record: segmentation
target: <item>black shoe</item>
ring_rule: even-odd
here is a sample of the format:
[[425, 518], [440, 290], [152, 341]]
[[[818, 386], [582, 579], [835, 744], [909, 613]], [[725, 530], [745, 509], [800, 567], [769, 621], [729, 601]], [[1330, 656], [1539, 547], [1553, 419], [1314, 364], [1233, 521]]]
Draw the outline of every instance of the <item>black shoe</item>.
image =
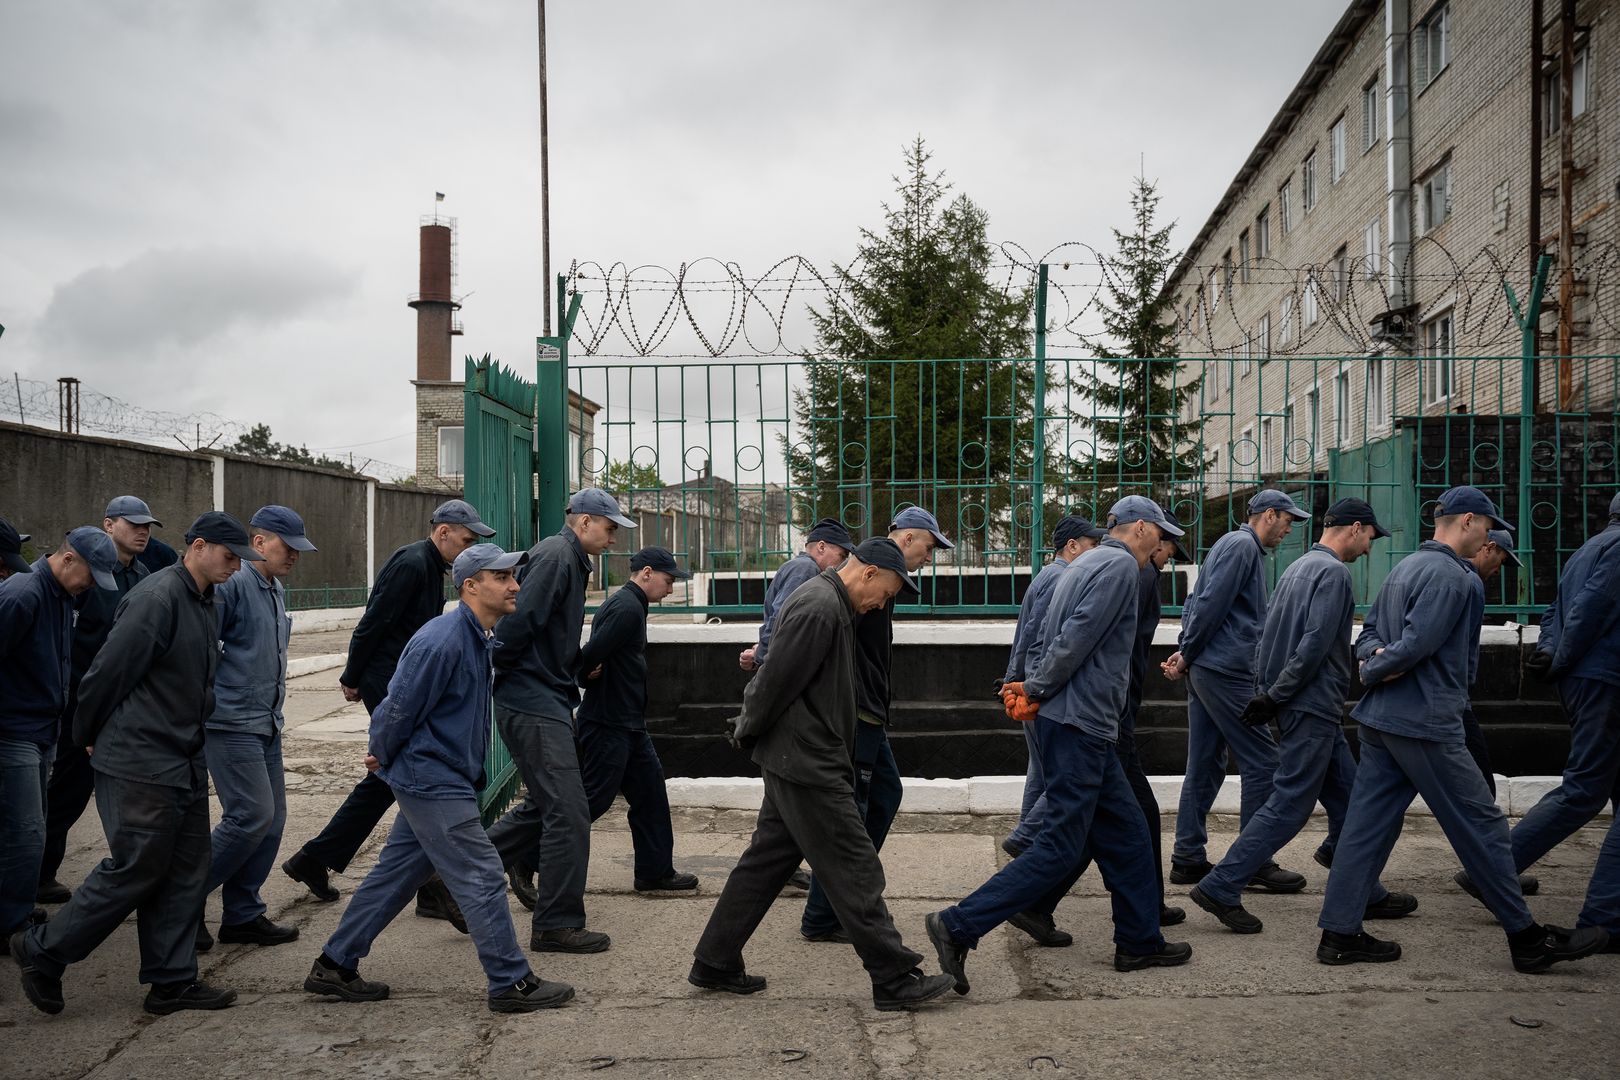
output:
[[812, 932], [808, 932], [801, 929], [801, 936], [805, 941], [815, 943], [826, 943], [851, 944], [850, 939], [841, 927], [835, 927], [829, 930]]
[[1178, 906], [1170, 906], [1161, 904], [1160, 913], [1160, 928], [1182, 924], [1186, 919], [1186, 913], [1184, 909]]
[[695, 890], [698, 886], [699, 880], [695, 874], [676, 872], [665, 878], [656, 880], [634, 879], [633, 884], [635, 891], [642, 892], [673, 891], [686, 891]]
[[282, 864], [281, 870], [294, 880], [305, 885], [318, 901], [329, 902], [337, 900], [340, 894], [329, 882], [328, 869], [301, 849]]
[[355, 970], [340, 967], [326, 960], [323, 954], [313, 965], [302, 986], [308, 992], [348, 1002], [368, 1002], [385, 1000], [391, 991], [386, 983], [367, 981]]
[[37, 887], [35, 899], [37, 903], [48, 904], [62, 904], [71, 899], [72, 893], [70, 889], [54, 879], [41, 882]]
[[1011, 858], [1016, 858], [1020, 856], [1024, 853], [1025, 849], [1015, 844], [1009, 837], [1003, 840], [1000, 845], [1002, 850]]
[[700, 988], [721, 991], [741, 995], [748, 995], [764, 990], [767, 984], [766, 977], [748, 974], [745, 970], [725, 971], [695, 960], [688, 976], [689, 983]]
[[1419, 905], [1416, 897], [1410, 894], [1398, 892], [1389, 892], [1382, 900], [1367, 904], [1363, 918], [1388, 920], [1402, 918], [1416, 911]]
[[1333, 851], [1324, 844], [1319, 846], [1313, 853], [1312, 857], [1315, 862], [1327, 869], [1331, 869], [1333, 862]]
[[1236, 933], [1243, 934], [1256, 934], [1262, 932], [1263, 924], [1261, 920], [1248, 911], [1240, 904], [1230, 904], [1219, 901], [1206, 894], [1199, 885], [1189, 891], [1188, 898], [1199, 907], [1213, 915], [1225, 926]]
[[795, 870], [789, 879], [784, 888], [806, 893], [809, 891], [811, 885], [810, 874], [801, 868]]
[[954, 979], [949, 974], [924, 975], [920, 969], [914, 968], [906, 974], [873, 987], [874, 1007], [880, 1011], [900, 1011], [914, 1008], [940, 997], [953, 987]]
[[[1474, 899], [1484, 903], [1484, 899], [1482, 893], [1472, 880], [1466, 871], [1458, 871], [1453, 878], [1454, 882]], [[1519, 874], [1518, 880], [1522, 896], [1531, 896], [1539, 893], [1539, 879], [1532, 875], [1526, 874]]]
[[219, 939], [222, 943], [245, 944], [272, 946], [292, 942], [299, 938], [299, 930], [296, 926], [275, 924], [262, 913], [250, 922], [238, 924], [221, 924]]
[[1336, 966], [1358, 963], [1384, 963], [1398, 961], [1401, 956], [1401, 948], [1398, 943], [1375, 938], [1364, 932], [1348, 934], [1324, 930], [1316, 954], [1320, 963]]
[[937, 911], [926, 916], [925, 925], [928, 936], [934, 946], [943, 971], [953, 978], [955, 992], [960, 995], [968, 993], [970, 987], [965, 972], [965, 961], [969, 950], [955, 942]]
[[417, 890], [416, 917], [447, 920], [459, 933], [468, 934], [469, 930], [463, 914], [441, 879], [435, 876]]
[[1008, 924], [1023, 932], [1033, 939], [1038, 946], [1050, 948], [1063, 948], [1072, 946], [1073, 941], [1072, 935], [1056, 928], [1052, 917], [1026, 911], [1012, 916], [1007, 920]]
[[154, 985], [143, 1002], [143, 1010], [154, 1015], [168, 1015], [178, 1011], [191, 1010], [221, 1010], [234, 1005], [238, 997], [234, 989], [215, 988], [201, 982], [191, 982], [162, 986]]
[[1199, 883], [1214, 867], [1207, 860], [1197, 864], [1182, 864], [1172, 863], [1170, 874], [1170, 881], [1175, 884], [1186, 885], [1193, 885]]
[[194, 946], [196, 953], [201, 954], [209, 952], [215, 944], [215, 940], [208, 929], [205, 921], [199, 921], [194, 938]]
[[1520, 885], [1522, 895], [1526, 897], [1533, 896], [1539, 893], [1539, 879], [1533, 875], [1525, 874], [1519, 874], [1518, 878]]
[[1167, 967], [1184, 965], [1191, 959], [1192, 949], [1190, 944], [1183, 942], [1165, 942], [1157, 952], [1143, 955], [1129, 954], [1117, 948], [1114, 958], [1114, 968], [1120, 972], [1127, 972], [1150, 967]]
[[61, 980], [43, 974], [28, 960], [25, 945], [26, 931], [21, 930], [11, 935], [8, 942], [9, 950], [18, 966], [22, 987], [30, 1002], [41, 1011], [53, 1015], [61, 1013], [65, 1006]]
[[1284, 870], [1275, 864], [1270, 864], [1259, 871], [1252, 877], [1246, 888], [1254, 890], [1278, 894], [1298, 893], [1306, 887], [1307, 881], [1304, 876], [1296, 872]]
[[574, 988], [566, 983], [543, 980], [531, 975], [499, 994], [490, 994], [487, 1005], [492, 1013], [524, 1013], [559, 1007], [574, 998]]
[[1607, 931], [1597, 927], [1569, 929], [1543, 923], [1541, 927], [1543, 933], [1534, 943], [1522, 946], [1511, 945], [1512, 962], [1518, 971], [1528, 973], [1543, 971], [1554, 963], [1577, 960], [1608, 948], [1611, 938]]
[[535, 882], [535, 869], [515, 861], [506, 864], [505, 869], [513, 894], [522, 907], [532, 912], [537, 904], [537, 888]]
[[535, 932], [531, 939], [530, 948], [535, 951], [556, 952], [579, 954], [599, 953], [609, 948], [611, 940], [608, 935], [579, 928], [562, 928]]

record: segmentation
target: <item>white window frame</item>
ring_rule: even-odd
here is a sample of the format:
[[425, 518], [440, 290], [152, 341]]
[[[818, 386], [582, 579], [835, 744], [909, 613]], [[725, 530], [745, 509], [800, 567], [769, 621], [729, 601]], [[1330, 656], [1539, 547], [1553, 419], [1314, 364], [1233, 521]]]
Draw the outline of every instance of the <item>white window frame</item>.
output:
[[1290, 346], [1293, 342], [1294, 331], [1295, 301], [1293, 294], [1289, 293], [1282, 298], [1278, 335], [1279, 345], [1284, 348]]
[[[1260, 444], [1254, 439], [1254, 425], [1245, 425], [1240, 434], [1239, 442], [1248, 442], [1255, 450], [1254, 468], [1256, 477], [1259, 475], [1263, 464], [1260, 453]], [[1235, 446], [1233, 452], [1233, 466], [1235, 470], [1238, 466], [1235, 456]]]
[[1237, 373], [1239, 378], [1246, 377], [1252, 369], [1255, 352], [1255, 335], [1246, 335], [1244, 346], [1243, 356]]
[[[445, 425], [436, 428], [436, 475], [440, 477], [463, 477], [465, 473], [465, 425]], [[460, 469], [452, 470], [446, 468], [446, 432], [456, 432], [459, 437], [459, 445]]]
[[1379, 143], [1379, 96], [1380, 86], [1377, 74], [1364, 86], [1362, 92], [1363, 137], [1363, 154], [1371, 150]]
[[1420, 330], [1420, 339], [1423, 356], [1423, 402], [1426, 407], [1448, 403], [1456, 391], [1455, 326], [1454, 309], [1448, 308], [1423, 321]]
[[1342, 179], [1347, 169], [1347, 148], [1346, 117], [1342, 113], [1331, 126], [1329, 132], [1330, 156], [1330, 184], [1335, 185]]
[[1418, 185], [1419, 221], [1420, 235], [1426, 235], [1441, 226], [1450, 217], [1452, 200], [1451, 158], [1448, 154], [1442, 161], [1423, 176]]
[[1351, 397], [1350, 392], [1349, 372], [1341, 370], [1334, 376], [1335, 402], [1335, 418], [1334, 423], [1335, 447], [1342, 447], [1348, 443], [1351, 435], [1350, 422]]
[[1273, 431], [1273, 416], [1263, 416], [1260, 422], [1260, 438], [1257, 459], [1258, 464], [1257, 475], [1264, 475], [1267, 470], [1273, 467], [1274, 446]]
[[1279, 187], [1278, 194], [1279, 222], [1283, 235], [1287, 235], [1292, 229], [1292, 176]]
[[1320, 316], [1320, 308], [1318, 292], [1318, 283], [1315, 272], [1311, 271], [1307, 278], [1301, 305], [1303, 326], [1307, 327], [1314, 326]]
[[1316, 152], [1314, 148], [1302, 161], [1301, 171], [1302, 195], [1302, 207], [1304, 214], [1309, 215], [1317, 204], [1316, 179]]
[[581, 482], [581, 477], [583, 449], [583, 433], [577, 429], [570, 428], [568, 436], [568, 471], [570, 487], [577, 488]]
[[1251, 241], [1251, 235], [1249, 229], [1245, 229], [1240, 232], [1238, 246], [1239, 280], [1246, 285], [1250, 280], [1250, 267], [1252, 254]]
[[1255, 219], [1255, 246], [1254, 250], [1256, 260], [1270, 258], [1269, 205], [1261, 208]]
[[1348, 298], [1349, 284], [1349, 269], [1348, 250], [1346, 245], [1342, 245], [1334, 254], [1332, 265], [1334, 282], [1333, 299], [1336, 304], [1344, 304]]
[[1375, 217], [1364, 227], [1363, 234], [1364, 263], [1363, 275], [1366, 280], [1373, 281], [1381, 280], [1383, 259], [1381, 228], [1382, 217]]
[[1320, 382], [1316, 381], [1306, 390], [1307, 414], [1307, 436], [1309, 445], [1310, 463], [1312, 469], [1323, 448], [1321, 434], [1321, 423], [1322, 411], [1321, 407]]
[[1419, 23], [1412, 35], [1412, 60], [1417, 88], [1421, 94], [1449, 65], [1451, 57], [1451, 22], [1448, 1], [1435, 6]]
[[1227, 249], [1223, 256], [1222, 269], [1222, 292], [1230, 295], [1235, 282], [1235, 269], [1232, 249]]
[[1367, 432], [1383, 434], [1389, 430], [1391, 422], [1390, 397], [1392, 359], [1379, 354], [1367, 357], [1367, 366], [1365, 411]]
[[1259, 342], [1258, 352], [1262, 362], [1270, 359], [1272, 355], [1271, 326], [1270, 312], [1260, 315], [1257, 338]]
[[1213, 370], [1213, 379], [1210, 380], [1212, 389], [1208, 395], [1208, 401], [1212, 403], [1219, 401], [1220, 397], [1222, 365], [1231, 363], [1229, 361], [1216, 360], [1205, 362], [1205, 378], [1209, 377], [1211, 370]]
[[[1543, 69], [1543, 133], [1549, 135], [1561, 130], [1562, 117], [1560, 77], [1561, 61], [1556, 61]], [[1590, 41], [1585, 41], [1577, 48], [1573, 67], [1572, 106], [1572, 119], [1578, 119], [1586, 113], [1589, 105], [1590, 73]]]
[[1220, 270], [1216, 268], [1211, 270], [1209, 281], [1209, 294], [1211, 298], [1210, 310], [1211, 316], [1218, 312], [1222, 298], [1222, 294], [1220, 286]]

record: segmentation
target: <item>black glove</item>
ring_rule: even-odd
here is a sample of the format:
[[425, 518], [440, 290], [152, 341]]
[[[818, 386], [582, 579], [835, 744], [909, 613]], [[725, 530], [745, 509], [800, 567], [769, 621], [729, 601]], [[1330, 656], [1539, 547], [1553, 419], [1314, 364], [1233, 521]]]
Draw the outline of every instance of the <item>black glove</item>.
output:
[[1004, 679], [997, 677], [993, 683], [993, 694], [996, 699], [1000, 700], [1004, 683]]
[[1241, 720], [1248, 725], [1257, 726], [1268, 724], [1275, 719], [1279, 711], [1279, 705], [1269, 695], [1262, 693], [1253, 697], [1240, 716]]
[[1551, 676], [1553, 661], [1552, 655], [1544, 651], [1535, 650], [1525, 659], [1524, 666], [1526, 674], [1538, 681], [1547, 681]]
[[736, 750], [743, 752], [749, 751], [758, 739], [751, 736], [740, 738], [736, 735], [736, 730], [741, 719], [740, 715], [731, 717], [726, 720], [726, 738], [729, 744]]

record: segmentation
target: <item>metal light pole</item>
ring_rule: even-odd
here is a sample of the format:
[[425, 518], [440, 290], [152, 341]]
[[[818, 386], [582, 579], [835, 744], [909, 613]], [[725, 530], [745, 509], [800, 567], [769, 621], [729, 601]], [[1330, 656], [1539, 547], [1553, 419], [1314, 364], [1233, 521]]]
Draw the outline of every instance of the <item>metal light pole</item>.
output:
[[[538, 20], [539, 92], [541, 168], [541, 209], [542, 271], [543, 293], [549, 293], [552, 279], [549, 228], [549, 151], [547, 93], [546, 0], [537, 0]], [[543, 294], [543, 334], [549, 337], [552, 332], [552, 297]]]

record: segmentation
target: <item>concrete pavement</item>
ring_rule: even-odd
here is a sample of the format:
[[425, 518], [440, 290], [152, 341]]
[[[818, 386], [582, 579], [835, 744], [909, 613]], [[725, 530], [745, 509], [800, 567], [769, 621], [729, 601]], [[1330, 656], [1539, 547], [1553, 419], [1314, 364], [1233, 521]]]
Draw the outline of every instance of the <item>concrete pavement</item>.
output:
[[[1615, 1012], [1620, 956], [1600, 956], [1535, 977], [1513, 972], [1502, 933], [1483, 909], [1449, 882], [1456, 862], [1431, 819], [1412, 818], [1385, 879], [1391, 887], [1416, 892], [1423, 906], [1412, 919], [1371, 927], [1407, 950], [1396, 965], [1327, 968], [1314, 962], [1315, 926], [1325, 875], [1308, 857], [1322, 834], [1315, 823], [1279, 860], [1311, 878], [1305, 894], [1248, 901], [1267, 926], [1258, 937], [1232, 935], [1170, 888], [1190, 920], [1169, 933], [1196, 949], [1188, 967], [1123, 975], [1112, 971], [1107, 894], [1089, 873], [1057, 912], [1078, 940], [1069, 950], [1041, 950], [1006, 927], [993, 933], [968, 960], [973, 992], [917, 1014], [877, 1013], [859, 963], [848, 946], [804, 943], [796, 932], [801, 900], [780, 899], [747, 952], [750, 969], [771, 979], [766, 992], [742, 999], [696, 991], [684, 979], [691, 951], [723, 879], [748, 841], [754, 814], [745, 810], [678, 810], [677, 866], [703, 878], [698, 895], [646, 897], [631, 890], [631, 846], [620, 808], [594, 832], [588, 898], [591, 926], [614, 935], [612, 950], [592, 957], [534, 956], [539, 973], [575, 984], [578, 999], [560, 1011], [496, 1018], [483, 1005], [483, 981], [469, 942], [444, 923], [402, 915], [362, 966], [367, 976], [391, 983], [395, 997], [376, 1005], [333, 1004], [302, 993], [302, 977], [383, 840], [380, 829], [349, 875], [336, 879], [346, 899], [323, 905], [276, 871], [265, 892], [273, 918], [300, 926], [301, 941], [272, 949], [220, 945], [201, 959], [204, 979], [240, 990], [241, 1004], [226, 1012], [153, 1018], [141, 1013], [133, 920], [66, 978], [67, 1011], [49, 1018], [26, 1005], [8, 959], [0, 962], [0, 1070], [6, 1077], [260, 1077], [571, 1076], [593, 1071], [628, 1077], [798, 1076], [1390, 1077], [1611, 1077], [1620, 1048]], [[921, 926], [924, 915], [971, 891], [1005, 859], [996, 846], [1010, 820], [986, 815], [904, 814], [884, 851], [892, 911], [906, 939], [936, 967]], [[359, 774], [366, 714], [341, 699], [331, 670], [293, 681], [288, 708], [289, 852], [320, 828]], [[1575, 918], [1601, 834], [1587, 829], [1538, 865], [1544, 892], [1530, 903], [1539, 918], [1570, 925]], [[62, 880], [76, 885], [103, 850], [93, 813], [76, 829]], [[1213, 851], [1230, 843], [1234, 822], [1216, 818]], [[527, 939], [527, 913], [512, 903], [521, 938]]]

